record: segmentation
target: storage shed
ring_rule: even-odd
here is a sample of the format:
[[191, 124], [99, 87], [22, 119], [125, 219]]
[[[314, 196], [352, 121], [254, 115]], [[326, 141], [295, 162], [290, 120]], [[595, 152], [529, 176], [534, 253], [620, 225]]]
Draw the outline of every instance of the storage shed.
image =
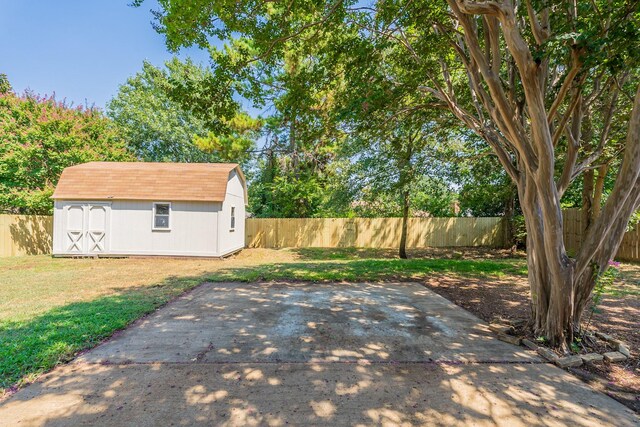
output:
[[237, 164], [191, 163], [92, 162], [65, 168], [53, 195], [54, 207], [53, 256], [109, 256], [148, 255], [221, 257], [240, 250], [245, 246], [245, 209], [247, 202], [247, 191], [244, 175]]

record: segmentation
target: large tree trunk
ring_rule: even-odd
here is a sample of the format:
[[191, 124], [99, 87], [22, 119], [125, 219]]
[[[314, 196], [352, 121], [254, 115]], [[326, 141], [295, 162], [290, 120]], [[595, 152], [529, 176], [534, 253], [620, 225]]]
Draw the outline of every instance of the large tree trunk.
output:
[[585, 236], [591, 224], [593, 218], [594, 202], [593, 192], [594, 188], [594, 173], [592, 169], [590, 169], [584, 172], [583, 177], [582, 204], [581, 217], [582, 219], [581, 224], [582, 226], [581, 235]]
[[[573, 334], [574, 304], [573, 297], [574, 263], [566, 254], [562, 237], [562, 215], [546, 215], [540, 206], [540, 190], [532, 177], [527, 177], [519, 184], [519, 191], [527, 232], [527, 245], [528, 275], [532, 299], [531, 306], [533, 325], [535, 333], [548, 339], [553, 346], [562, 346], [566, 339], [571, 339]], [[548, 236], [552, 233], [556, 234], [552, 240]], [[556, 244], [550, 245], [550, 240]]]
[[[532, 302], [531, 306], [533, 323], [535, 333], [546, 338], [553, 346], [563, 346], [572, 341], [575, 333], [579, 330], [582, 315], [588, 304], [598, 276], [605, 272], [614, 256], [621, 242], [630, 216], [634, 211], [640, 201], [640, 184], [636, 178], [636, 186], [620, 206], [620, 212], [615, 219], [604, 216], [590, 220], [592, 224], [583, 242], [577, 259], [570, 259], [566, 253], [563, 238], [555, 239], [556, 243], [551, 246], [549, 236], [558, 233], [562, 234], [562, 216], [546, 215], [540, 207], [539, 194], [533, 179], [529, 178], [519, 186], [521, 202], [527, 230], [527, 255], [530, 287]], [[606, 234], [594, 235], [594, 227], [604, 227], [608, 222], [610, 226]], [[614, 207], [617, 203], [610, 199], [605, 207]], [[635, 144], [640, 144], [640, 140], [636, 140]]]
[[598, 174], [595, 185], [594, 192], [592, 214], [592, 219], [596, 219], [600, 214], [605, 181], [608, 170], [608, 164], [603, 164], [598, 169]]
[[399, 249], [399, 257], [403, 259], [407, 259], [406, 245], [407, 239], [408, 228], [409, 206], [409, 192], [406, 188], [403, 192], [402, 222], [401, 237]]
[[[571, 341], [575, 332], [579, 329], [582, 314], [589, 300], [598, 276], [606, 271], [622, 240], [630, 217], [640, 204], [640, 87], [637, 93], [627, 138], [627, 143], [623, 160], [614, 188], [599, 217], [590, 216], [590, 224], [575, 260], [567, 256], [562, 235], [562, 213], [549, 208], [549, 196], [555, 194], [555, 203], [559, 207], [559, 199], [554, 186], [548, 187], [535, 175], [525, 172], [517, 184], [527, 230], [527, 252], [532, 305], [532, 316], [536, 333], [547, 338], [553, 346], [563, 346]], [[590, 190], [593, 195], [593, 186]]]

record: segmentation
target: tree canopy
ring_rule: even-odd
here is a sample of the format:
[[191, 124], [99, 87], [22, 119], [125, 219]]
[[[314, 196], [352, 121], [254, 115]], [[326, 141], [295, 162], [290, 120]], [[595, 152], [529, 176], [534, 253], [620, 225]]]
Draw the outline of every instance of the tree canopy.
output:
[[174, 58], [161, 68], [144, 61], [141, 71], [127, 80], [120, 88], [118, 94], [107, 104], [107, 114], [119, 127], [130, 148], [134, 151], [139, 159], [147, 161], [200, 162], [223, 161], [244, 161], [255, 143], [256, 135], [261, 127], [261, 122], [248, 116], [233, 99], [233, 93], [223, 80], [217, 78], [214, 71], [188, 60], [184, 61]]
[[23, 95], [18, 95], [10, 92], [0, 93], [0, 178], [0, 210], [7, 213], [34, 214], [51, 214], [53, 205], [51, 196], [60, 175], [65, 167], [89, 161], [130, 161], [136, 158], [128, 151], [124, 140], [110, 121], [98, 110], [81, 106], [73, 107], [50, 97], [39, 96], [28, 92]]

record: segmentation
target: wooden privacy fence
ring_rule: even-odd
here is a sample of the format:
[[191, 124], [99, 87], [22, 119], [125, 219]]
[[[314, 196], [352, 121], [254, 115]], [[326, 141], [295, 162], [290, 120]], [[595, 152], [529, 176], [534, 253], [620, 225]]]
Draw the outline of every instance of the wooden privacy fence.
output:
[[[351, 247], [374, 248], [394, 248], [399, 246], [402, 218], [251, 218], [246, 221], [246, 243], [248, 247], [272, 248], [293, 247]], [[478, 246], [503, 247], [506, 243], [502, 218], [409, 218], [408, 225], [407, 248], [433, 247]]]
[[[346, 247], [397, 248], [400, 240], [401, 218], [338, 218], [296, 219], [251, 218], [246, 220], [246, 243], [248, 247], [272, 248], [291, 247]], [[501, 218], [410, 218], [408, 225], [408, 239], [407, 244], [408, 248], [463, 246], [505, 247], [505, 225]], [[53, 220], [51, 216], [0, 215], [0, 257], [51, 253]], [[581, 242], [582, 219], [580, 209], [569, 209], [564, 212], [564, 232], [567, 249], [575, 253]], [[616, 258], [629, 261], [640, 261], [640, 226], [626, 233]]]
[[53, 221], [52, 216], [18, 215], [0, 215], [0, 256], [10, 256], [27, 255], [46, 254], [51, 253], [52, 243]]
[[[575, 253], [580, 247], [582, 240], [582, 231], [584, 227], [581, 211], [580, 209], [567, 209], [563, 211], [563, 226], [565, 243], [567, 251]], [[632, 261], [640, 261], [640, 224], [632, 230], [625, 233], [623, 240], [615, 258], [619, 260]]]

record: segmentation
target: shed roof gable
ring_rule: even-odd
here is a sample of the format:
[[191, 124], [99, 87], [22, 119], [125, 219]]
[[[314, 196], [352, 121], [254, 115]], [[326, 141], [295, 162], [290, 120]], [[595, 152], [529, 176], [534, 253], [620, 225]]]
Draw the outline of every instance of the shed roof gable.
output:
[[52, 199], [87, 200], [154, 200], [224, 202], [231, 171], [237, 170], [245, 191], [245, 204], [246, 202], [246, 184], [238, 163], [179, 163], [125, 162], [90, 162], [66, 168], [62, 173], [53, 195]]

